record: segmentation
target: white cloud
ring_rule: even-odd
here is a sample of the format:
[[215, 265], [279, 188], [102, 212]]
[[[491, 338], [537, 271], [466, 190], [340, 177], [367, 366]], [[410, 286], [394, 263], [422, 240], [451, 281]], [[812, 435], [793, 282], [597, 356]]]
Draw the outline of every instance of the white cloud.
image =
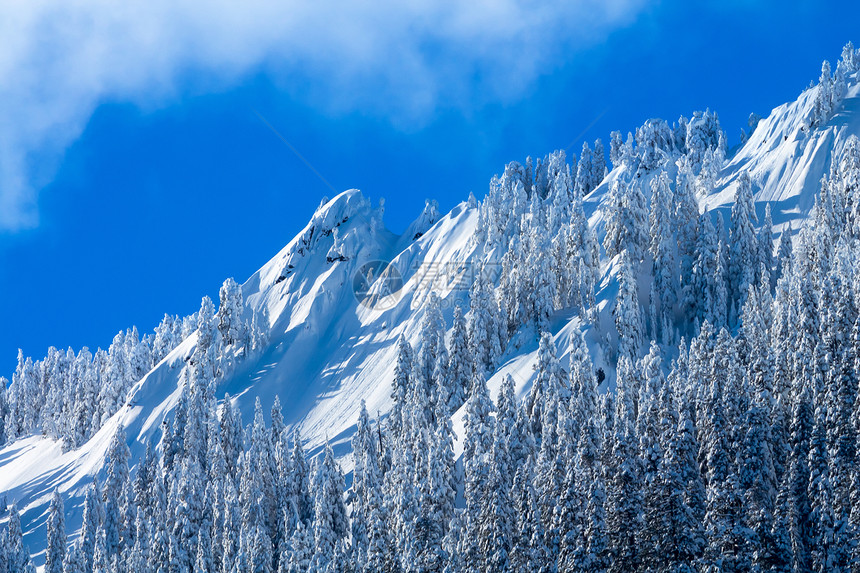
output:
[[403, 124], [424, 120], [440, 107], [465, 109], [487, 101], [512, 101], [523, 95], [538, 76], [553, 69], [577, 50], [603, 40], [609, 31], [632, 22], [650, 0], [573, 0], [557, 2], [530, 0], [430, 0], [365, 2], [360, 0], [130, 0], [7, 0], [0, 4], [0, 229], [12, 230], [37, 224], [36, 190], [52, 176], [51, 166], [83, 130], [94, 109], [105, 101], [131, 101], [146, 106], [167, 104], [192, 77], [197, 89], [229, 87], [253, 72], [267, 71], [288, 90], [300, 92], [325, 109], [342, 110], [362, 109]]

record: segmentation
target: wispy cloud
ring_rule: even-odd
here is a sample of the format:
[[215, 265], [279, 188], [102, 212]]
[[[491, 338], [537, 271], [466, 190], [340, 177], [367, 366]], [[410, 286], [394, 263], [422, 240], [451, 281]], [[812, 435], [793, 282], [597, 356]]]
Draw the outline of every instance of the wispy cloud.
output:
[[531, 0], [436, 0], [357, 2], [350, 0], [204, 0], [10, 0], [0, 4], [0, 228], [10, 230], [37, 225], [37, 188], [46, 183], [63, 152], [81, 133], [95, 108], [106, 101], [129, 101], [148, 106], [168, 104], [192, 79], [197, 89], [230, 87], [249, 75], [265, 70], [282, 85], [328, 110], [365, 110], [401, 124], [425, 120], [441, 107], [467, 110], [486, 101], [513, 101], [525, 94], [534, 80], [585, 47], [600, 41], [612, 30], [630, 23], [651, 0], [574, 0], [554, 2]]

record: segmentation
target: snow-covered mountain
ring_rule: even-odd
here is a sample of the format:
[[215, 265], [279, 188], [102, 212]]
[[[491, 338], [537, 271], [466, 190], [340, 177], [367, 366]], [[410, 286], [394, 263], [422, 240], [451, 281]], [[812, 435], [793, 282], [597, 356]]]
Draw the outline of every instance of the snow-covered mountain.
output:
[[844, 98], [825, 123], [811, 128], [816, 111], [816, 101], [820, 88], [806, 89], [796, 101], [781, 105], [760, 121], [748, 140], [731, 158], [721, 171], [719, 183], [714, 193], [701, 199], [701, 207], [713, 210], [718, 208], [729, 209], [733, 201], [739, 175], [743, 172], [748, 173], [752, 181], [759, 218], [764, 215], [764, 206], [769, 203], [773, 213], [775, 231], [780, 233], [785, 226], [798, 228], [811, 209], [820, 190], [822, 177], [830, 174], [834, 156], [840, 156], [850, 136], [860, 134], [860, 86], [854, 77], [850, 79]]
[[[481, 205], [472, 198], [441, 216], [432, 201], [401, 236], [385, 229], [382, 206], [375, 207], [357, 190], [349, 190], [323, 202], [297, 236], [241, 286], [248, 316], [267, 316], [265, 347], [237, 365], [218, 385], [219, 398], [228, 392], [247, 424], [252, 419], [256, 397], [266, 406], [279, 396], [286, 424], [300, 428], [310, 454], [318, 453], [328, 440], [347, 472], [351, 470], [350, 439], [355, 431], [362, 399], [373, 418], [389, 413], [398, 339], [402, 334], [415, 348], [420, 344], [426, 299], [434, 292], [440, 297], [443, 317], [450, 328], [455, 304], [468, 311], [472, 278], [482, 259], [501, 261], [501, 254], [486, 253], [477, 236], [481, 223]], [[195, 350], [196, 334], [192, 334], [132, 387], [125, 404], [81, 447], [64, 452], [61, 443], [37, 434], [17, 439], [0, 450], [0, 493], [20, 508], [26, 542], [35, 555], [44, 550], [48, 502], [55, 487], [66, 497], [67, 529], [73, 532], [80, 527], [86, 487], [102, 471], [107, 448], [119, 425], [125, 426], [133, 465], [142, 459], [147, 444], [158, 443], [163, 418], [172, 416], [181, 398], [181, 370]], [[821, 86], [805, 90], [796, 101], [784, 104], [760, 121], [746, 142], [718, 168], [712, 191], [697, 198], [701, 209], [730, 211], [741, 173], [750, 174], [759, 220], [770, 203], [777, 234], [789, 224], [797, 229], [812, 210], [822, 177], [830, 173], [832, 158], [842, 151], [850, 135], [860, 136], [860, 87], [855, 74], [847, 79], [847, 90], [823, 123], [815, 124]], [[602, 369], [611, 387], [614, 374], [613, 342], [614, 328], [587, 325], [573, 309], [555, 312], [548, 324], [564, 365], [570, 337], [583, 329], [596, 368]], [[487, 384], [495, 397], [506, 374], [513, 376], [518, 396], [525, 396], [533, 382], [538, 346], [534, 328], [524, 328], [512, 338]], [[610, 199], [612, 183], [635, 176], [622, 164], [609, 171], [601, 183], [584, 198], [584, 209], [600, 240], [605, 222], [602, 206]], [[602, 257], [595, 301], [601, 325], [612, 325], [611, 307], [617, 292], [617, 261]], [[462, 410], [453, 414], [455, 432], [462, 439]], [[641, 186], [648, 194], [654, 174], [644, 173]], [[671, 160], [667, 165], [673, 180], [679, 169]], [[647, 294], [639, 294], [646, 309]], [[369, 270], [376, 276], [364, 282]], [[390, 297], [384, 289], [394, 287]]]

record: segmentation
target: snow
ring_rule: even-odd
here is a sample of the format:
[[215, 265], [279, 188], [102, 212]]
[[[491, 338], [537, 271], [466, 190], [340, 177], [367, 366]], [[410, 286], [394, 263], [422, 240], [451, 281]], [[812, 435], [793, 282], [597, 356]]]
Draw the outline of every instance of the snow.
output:
[[829, 173], [832, 157], [841, 153], [849, 135], [860, 135], [860, 84], [853, 83], [839, 109], [823, 127], [812, 130], [808, 127], [817, 88], [806, 89], [797, 100], [775, 108], [767, 118], [761, 120], [747, 142], [732, 158], [723, 170], [714, 193], [700, 199], [701, 207], [726, 210], [724, 217], [728, 221], [728, 211], [734, 199], [738, 176], [746, 169], [752, 179], [759, 220], [763, 218], [766, 202], [771, 204], [775, 234], [791, 225], [796, 230], [813, 205], [815, 197], [819, 191], [821, 178]]
[[[261, 353], [244, 361], [219, 385], [219, 395], [229, 391], [247, 424], [252, 418], [255, 398], [259, 396], [266, 410], [279, 395], [286, 424], [300, 428], [309, 452], [318, 454], [328, 439], [346, 472], [352, 468], [348, 444], [355, 427], [362, 399], [372, 417], [385, 416], [391, 405], [390, 390], [396, 355], [395, 341], [402, 333], [413, 346], [419, 344], [423, 300], [433, 289], [440, 295], [444, 317], [449, 327], [456, 302], [468, 309], [468, 281], [477, 254], [473, 238], [479, 211], [464, 202], [431, 224], [430, 204], [401, 237], [385, 229], [381, 212], [353, 188], [320, 205], [305, 229], [241, 286], [248, 312], [266, 310], [269, 322], [269, 343]], [[20, 507], [26, 542], [37, 555], [44, 550], [47, 507], [54, 487], [66, 495], [67, 529], [74, 533], [81, 525], [84, 489], [101, 470], [109, 442], [120, 423], [127, 429], [132, 464], [141, 460], [147, 443], [157, 444], [162, 419], [170, 417], [180, 398], [179, 373], [197, 341], [192, 334], [131, 389], [128, 402], [92, 439], [76, 450], [64, 452], [61, 444], [37, 435], [21, 439], [0, 450], [0, 492]], [[840, 151], [849, 134], [860, 134], [860, 86], [851, 87], [838, 113], [824, 126], [811, 132], [807, 126], [815, 90], [806, 90], [797, 101], [775, 108], [722, 170], [715, 192], [699, 200], [704, 209], [730, 209], [739, 172], [748, 169], [753, 180], [758, 214], [763, 217], [765, 202], [771, 202], [776, 232], [789, 223], [797, 226], [811, 209], [821, 176], [829, 172], [831, 155]], [[393, 306], [378, 309], [358, 303], [352, 289], [355, 272], [374, 259], [388, 261], [404, 280]], [[531, 387], [537, 355], [537, 335], [525, 330], [511, 343], [497, 371], [487, 380], [491, 395], [495, 398], [506, 374], [512, 375], [519, 397]], [[617, 261], [602, 261], [603, 276], [597, 297], [603, 333], [611, 330]], [[553, 319], [552, 329], [562, 366], [566, 368], [570, 336], [582, 326], [577, 317], [559, 312]], [[586, 213], [600, 240], [603, 221], [599, 207], [612, 181], [624, 175], [618, 167], [585, 200]], [[587, 327], [585, 333], [595, 366], [606, 370], [608, 385], [615, 379], [612, 365], [599, 351], [599, 331]], [[463, 435], [462, 410], [454, 414], [454, 429], [460, 439]], [[378, 292], [384, 283], [378, 280], [370, 292]], [[643, 191], [650, 194], [650, 185], [643, 179]]]

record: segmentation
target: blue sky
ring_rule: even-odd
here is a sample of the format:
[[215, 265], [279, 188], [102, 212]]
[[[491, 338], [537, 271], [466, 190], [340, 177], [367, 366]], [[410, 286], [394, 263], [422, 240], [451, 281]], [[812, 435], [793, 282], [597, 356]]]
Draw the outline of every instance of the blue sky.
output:
[[[18, 347], [37, 358], [49, 347], [107, 346], [115, 332], [133, 324], [149, 332], [165, 313], [193, 313], [204, 293], [214, 297], [222, 280], [231, 275], [241, 282], [282, 247], [305, 224], [323, 196], [334, 194], [257, 116], [263, 115], [336, 190], [358, 187], [375, 200], [385, 196], [388, 228], [400, 232], [419, 212], [426, 197], [436, 198], [445, 211], [472, 192], [482, 197], [490, 178], [508, 162], [566, 147], [578, 154], [583, 139], [608, 138], [610, 130], [631, 131], [649, 117], [675, 118], [709, 107], [717, 111], [733, 144], [751, 111], [766, 115], [771, 108], [794, 98], [818, 74], [822, 59], [837, 60], [842, 45], [856, 33], [860, 7], [850, 2], [704, 2], [625, 0], [538, 5], [518, 1], [475, 3], [472, 10], [441, 2], [363, 12], [340, 0], [330, 0], [324, 5], [335, 17], [293, 4], [253, 0], [249, 15], [233, 13], [229, 3], [205, 12], [197, 0], [177, 3], [155, 1], [115, 18], [94, 33], [88, 28], [107, 3], [93, 0], [91, 13], [70, 16], [59, 9], [7, 7], [0, 29], [7, 45], [0, 60], [0, 95], [8, 103], [0, 113], [0, 344], [0, 375], [11, 375]], [[61, 17], [74, 23], [45, 49], [37, 30]]]

